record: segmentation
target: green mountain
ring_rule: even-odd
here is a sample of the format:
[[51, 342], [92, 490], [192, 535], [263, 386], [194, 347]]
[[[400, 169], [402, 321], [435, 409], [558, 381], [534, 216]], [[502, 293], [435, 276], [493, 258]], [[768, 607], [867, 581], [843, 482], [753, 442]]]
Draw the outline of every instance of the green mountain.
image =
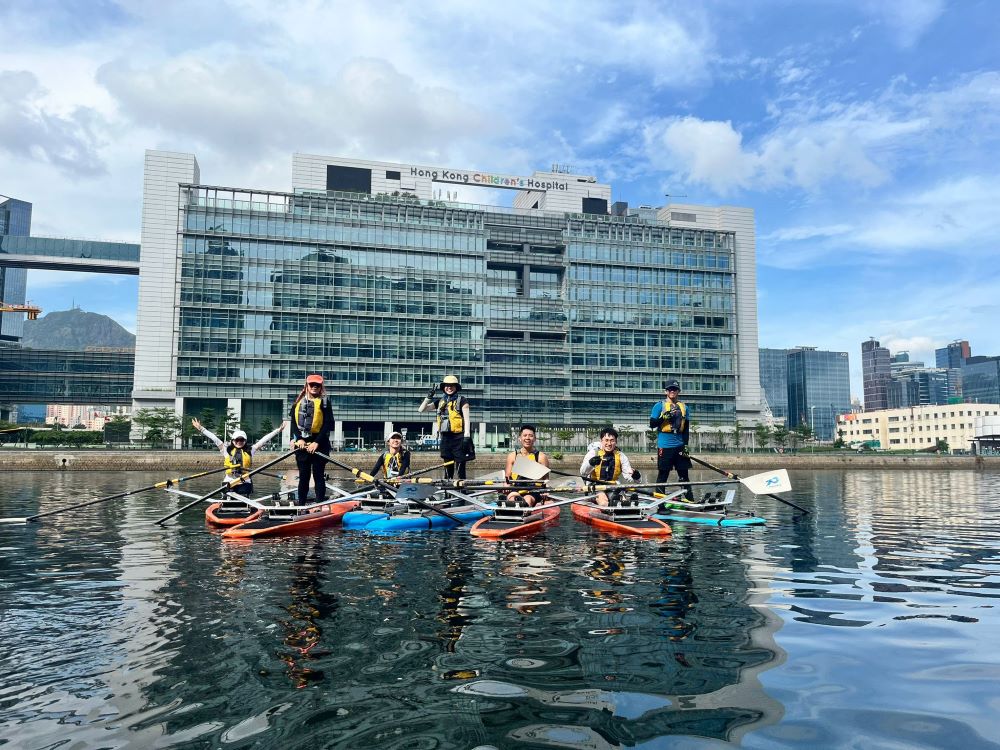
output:
[[102, 314], [87, 312], [77, 309], [63, 311], [51, 312], [34, 321], [25, 321], [22, 344], [24, 348], [83, 350], [89, 347], [114, 347], [135, 348], [135, 336], [109, 317]]

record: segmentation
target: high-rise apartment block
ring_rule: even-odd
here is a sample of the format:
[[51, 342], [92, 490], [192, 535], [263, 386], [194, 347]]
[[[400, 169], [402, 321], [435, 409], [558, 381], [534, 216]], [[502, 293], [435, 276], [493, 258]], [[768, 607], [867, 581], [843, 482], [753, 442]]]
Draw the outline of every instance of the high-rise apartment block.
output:
[[[32, 204], [27, 202], [0, 196], [0, 251], [3, 251], [3, 239], [7, 236], [28, 236], [30, 232]], [[27, 273], [26, 269], [0, 265], [0, 301], [12, 305], [25, 305]], [[20, 312], [0, 313], [0, 346], [17, 346], [23, 338], [24, 314]]]
[[887, 408], [890, 373], [890, 353], [888, 349], [881, 346], [879, 341], [872, 338], [862, 343], [862, 368], [864, 399], [865, 410], [875, 410]]

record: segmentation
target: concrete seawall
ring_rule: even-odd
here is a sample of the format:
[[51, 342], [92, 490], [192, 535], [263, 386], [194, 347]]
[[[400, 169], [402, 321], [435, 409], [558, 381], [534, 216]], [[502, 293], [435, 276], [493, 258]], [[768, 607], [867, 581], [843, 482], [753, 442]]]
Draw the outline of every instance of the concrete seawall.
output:
[[[155, 451], [71, 450], [5, 450], [0, 450], [0, 471], [111, 471], [192, 472], [220, 467], [219, 454], [213, 451]], [[888, 470], [899, 469], [1000, 470], [1000, 457], [915, 455], [897, 456], [883, 454], [865, 455], [844, 452], [834, 453], [783, 455], [771, 453], [747, 454], [697, 454], [700, 458], [722, 468], [738, 472], [784, 468], [791, 470], [840, 469]], [[478, 459], [468, 466], [470, 476], [502, 468], [505, 453], [480, 453]], [[346, 452], [333, 455], [337, 460], [365, 471], [371, 469], [376, 454]], [[630, 460], [649, 478], [651, 471], [655, 472], [655, 456], [648, 454], [639, 456], [629, 451]], [[412, 462], [414, 470], [440, 463], [437, 455], [430, 452], [414, 452]], [[553, 463], [553, 468], [572, 473], [578, 470], [583, 454], [567, 456], [564, 460]], [[255, 465], [260, 466], [282, 454], [276, 453], [261, 453], [256, 456]], [[294, 460], [290, 458], [275, 467], [275, 471], [295, 470]]]

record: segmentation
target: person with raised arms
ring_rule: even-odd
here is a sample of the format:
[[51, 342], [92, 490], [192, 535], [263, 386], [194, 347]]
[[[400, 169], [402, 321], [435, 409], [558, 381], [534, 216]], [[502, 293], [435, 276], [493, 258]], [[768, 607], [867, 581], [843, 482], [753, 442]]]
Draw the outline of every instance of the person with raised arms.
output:
[[403, 437], [400, 432], [396, 431], [391, 433], [386, 442], [387, 448], [377, 459], [369, 474], [381, 479], [391, 479], [409, 473], [411, 456], [410, 451], [402, 446]]
[[241, 429], [235, 429], [230, 436], [230, 441], [228, 445], [211, 431], [202, 425], [198, 419], [194, 418], [191, 423], [193, 427], [213, 443], [220, 450], [226, 469], [224, 480], [229, 483], [242, 479], [241, 483], [233, 487], [227, 491], [249, 498], [253, 490], [252, 480], [246, 477], [252, 467], [252, 459], [258, 450], [266, 444], [285, 428], [288, 422], [284, 422], [247, 449], [247, 434]]
[[[614, 483], [622, 476], [637, 481], [641, 479], [641, 473], [632, 467], [628, 457], [617, 449], [618, 433], [613, 427], [609, 426], [602, 429], [600, 433], [600, 442], [590, 447], [582, 462], [580, 469], [581, 476], [592, 481]], [[606, 507], [609, 503], [608, 494], [599, 490], [595, 499], [596, 504]]]
[[[550, 467], [550, 461], [547, 454], [535, 448], [536, 438], [536, 428], [530, 424], [525, 424], [520, 427], [518, 438], [520, 445], [519, 449], [510, 453], [507, 457], [505, 468], [505, 477], [509, 480], [515, 480], [519, 478], [513, 470], [513, 465], [519, 456], [527, 460], [534, 461], [546, 467]], [[542, 496], [537, 496], [529, 493], [523, 495], [517, 491], [512, 491], [506, 495], [506, 499], [511, 502], [522, 500], [529, 506], [534, 506]]]
[[[687, 448], [689, 438], [690, 416], [688, 406], [679, 400], [680, 386], [677, 380], [670, 380], [663, 383], [665, 400], [656, 403], [652, 408], [649, 421], [650, 428], [658, 430], [657, 441], [657, 483], [668, 481], [671, 470], [675, 470], [681, 482], [689, 482], [689, 471], [692, 465]], [[685, 488], [685, 496], [688, 501], [693, 501], [692, 487], [688, 484]]]
[[446, 375], [439, 386], [445, 395], [435, 403], [436, 388], [432, 388], [419, 407], [417, 412], [425, 412], [435, 408], [437, 415], [437, 423], [440, 442], [440, 455], [443, 461], [455, 461], [444, 468], [444, 477], [450, 479], [456, 475], [460, 479], [466, 479], [466, 462], [475, 458], [474, 446], [471, 436], [470, 405], [468, 399], [460, 395], [461, 385], [456, 375]]
[[292, 435], [291, 447], [298, 449], [295, 454], [299, 473], [297, 493], [298, 505], [306, 505], [311, 477], [315, 488], [315, 502], [320, 503], [326, 501], [325, 467], [326, 461], [315, 453], [329, 454], [331, 448], [329, 435], [335, 421], [329, 401], [326, 396], [323, 377], [318, 374], [310, 374], [306, 378], [304, 387], [293, 403], [290, 412]]

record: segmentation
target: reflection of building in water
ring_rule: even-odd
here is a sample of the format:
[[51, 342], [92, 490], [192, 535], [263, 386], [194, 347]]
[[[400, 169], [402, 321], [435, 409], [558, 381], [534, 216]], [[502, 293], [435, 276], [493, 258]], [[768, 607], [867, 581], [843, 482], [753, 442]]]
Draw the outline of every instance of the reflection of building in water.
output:
[[[970, 529], [979, 528], [983, 518], [995, 514], [998, 483], [992, 476], [974, 471], [931, 471], [922, 469], [910, 471], [843, 472], [843, 502], [848, 518], [844, 528], [859, 529], [852, 541], [856, 545], [870, 548], [874, 559], [869, 565], [878, 573], [920, 568], [922, 581], [938, 578], [932, 571], [937, 567], [948, 571], [984, 563], [996, 555], [992, 545], [970, 545], [957, 541], [970, 538]], [[940, 546], [954, 543], [960, 543], [964, 554], [941, 555]], [[939, 582], [942, 586], [961, 586], [962, 582], [943, 572]]]

